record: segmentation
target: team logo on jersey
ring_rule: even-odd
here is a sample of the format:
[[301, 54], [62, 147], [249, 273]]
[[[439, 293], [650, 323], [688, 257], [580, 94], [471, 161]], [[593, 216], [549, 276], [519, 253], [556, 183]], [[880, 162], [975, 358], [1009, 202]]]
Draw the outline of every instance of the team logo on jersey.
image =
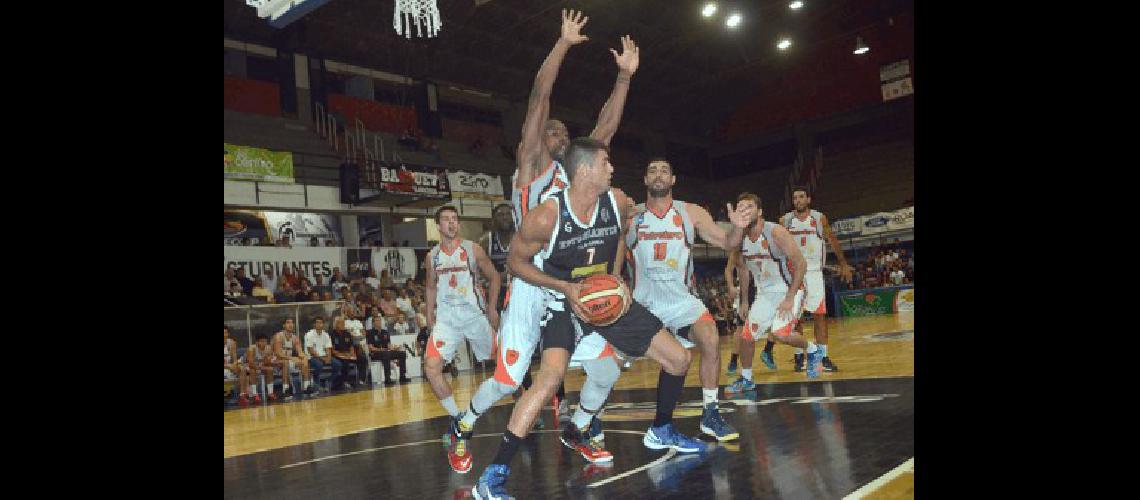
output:
[[519, 355], [518, 351], [509, 348], [506, 352], [505, 359], [508, 366], [513, 366], [517, 362]]
[[600, 212], [599, 217], [600, 217], [602, 222], [604, 223], [608, 223], [610, 218], [610, 216], [608, 210], [603, 208]]
[[675, 214], [673, 217], [673, 222], [676, 227], [682, 227], [682, 222], [683, 224], [682, 218], [679, 214]]
[[460, 295], [466, 295], [467, 291], [466, 287], [461, 287], [457, 290]]
[[667, 265], [674, 270], [677, 270], [678, 266], [678, 261], [674, 258], [669, 258], [666, 262]]
[[815, 219], [813, 218], [810, 220], [810, 224], [813, 228], [817, 226], [817, 223]]
[[570, 222], [568, 220], [564, 225], [564, 231], [566, 232], [570, 232], [572, 231], [572, 227]]

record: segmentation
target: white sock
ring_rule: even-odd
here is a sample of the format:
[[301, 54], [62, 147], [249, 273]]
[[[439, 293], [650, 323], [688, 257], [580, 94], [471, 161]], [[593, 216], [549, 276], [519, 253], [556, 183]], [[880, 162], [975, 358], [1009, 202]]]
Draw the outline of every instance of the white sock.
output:
[[800, 348], [796, 348], [795, 353], [796, 354], [800, 355], [804, 354], [804, 349]]
[[311, 379], [308, 379], [304, 381], [304, 385], [303, 386], [306, 390], [310, 388], [311, 386]]
[[478, 418], [473, 411], [467, 411], [461, 419], [461, 423], [465, 426], [469, 428], [473, 427], [473, 425]]
[[456, 405], [453, 394], [440, 401], [442, 405], [449, 414], [449, 415], [453, 417], [458, 415], [459, 411]]
[[270, 395], [274, 394], [274, 384], [272, 383], [268, 383], [267, 386], [267, 394]]
[[247, 394], [250, 395], [256, 395], [258, 394], [257, 390], [256, 385], [249, 385]]
[[283, 384], [283, 393], [288, 392], [290, 389], [290, 385], [288, 384]]
[[808, 343], [807, 341], [807, 348], [806, 350], [808, 354], [815, 353], [817, 350], [817, 345], [809, 341]]
[[752, 373], [752, 369], [750, 368], [744, 368], [742, 369], [741, 370], [741, 376], [745, 379], [751, 381], [753, 380]]
[[817, 344], [820, 349], [823, 357], [827, 357], [828, 355], [827, 349], [827, 345], [825, 344]]
[[590, 424], [590, 423], [594, 415], [586, 412], [580, 404], [572, 416], [572, 423], [579, 429], [583, 429]]
[[711, 403], [717, 403], [718, 395], [718, 388], [710, 389], [706, 389], [702, 388], [703, 402], [705, 406]]

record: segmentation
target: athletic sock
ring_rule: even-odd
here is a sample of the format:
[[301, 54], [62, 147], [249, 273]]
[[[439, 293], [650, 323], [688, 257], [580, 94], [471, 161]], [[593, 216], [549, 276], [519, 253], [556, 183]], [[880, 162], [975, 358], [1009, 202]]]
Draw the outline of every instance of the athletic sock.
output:
[[806, 350], [808, 354], [809, 354], [813, 353], [817, 351], [817, 345], [813, 343], [809, 341], [808, 343], [807, 341], [807, 348]]
[[685, 375], [672, 375], [662, 369], [659, 376], [657, 395], [657, 408], [653, 427], [659, 427], [671, 423], [674, 411], [682, 389]]
[[522, 439], [515, 435], [508, 429], [503, 434], [503, 440], [497, 453], [491, 464], [508, 465], [519, 447]]
[[458, 415], [459, 411], [456, 405], [453, 395], [441, 400], [440, 399], [441, 404], [450, 416], [454, 417]]
[[710, 389], [706, 389], [702, 388], [703, 404], [707, 406], [708, 404], [713, 403], [717, 403], [718, 395], [718, 388]]
[[741, 369], [741, 376], [745, 379], [751, 381], [753, 380], [752, 368], [743, 368], [745, 369]]
[[822, 357], [826, 357], [828, 356], [827, 345], [825, 344], [817, 344], [822, 353]]

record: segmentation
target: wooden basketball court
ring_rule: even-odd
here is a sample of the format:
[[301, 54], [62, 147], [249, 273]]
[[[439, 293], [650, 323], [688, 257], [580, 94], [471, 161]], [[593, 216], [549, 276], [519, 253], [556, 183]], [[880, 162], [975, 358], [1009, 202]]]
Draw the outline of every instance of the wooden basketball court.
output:
[[[757, 394], [732, 401], [721, 395], [722, 414], [742, 434], [739, 440], [722, 444], [706, 455], [678, 455], [646, 449], [640, 439], [652, 419], [659, 366], [650, 360], [636, 360], [615, 386], [605, 413], [606, 447], [616, 455], [611, 467], [592, 466], [560, 444], [550, 408], [542, 413], [547, 430], [531, 434], [513, 464], [508, 490], [518, 498], [598, 498], [615, 495], [641, 497], [913, 498], [913, 439], [914, 349], [913, 313], [830, 320], [829, 352], [840, 370], [812, 380], [792, 370], [792, 348], [776, 346], [777, 371], [769, 371], [756, 359], [754, 368]], [[325, 496], [419, 498], [466, 498], [480, 471], [493, 457], [513, 403], [511, 397], [501, 401], [478, 421], [471, 444], [476, 466], [466, 476], [451, 472], [439, 438], [447, 428], [446, 414], [422, 378], [408, 384], [224, 412], [224, 455], [225, 497], [302, 497]], [[699, 356], [696, 351], [674, 422], [680, 431], [696, 436], [700, 413]], [[458, 404], [465, 405], [486, 375], [477, 369], [451, 380]], [[571, 404], [585, 377], [581, 370], [570, 370], [566, 384]], [[723, 373], [730, 354], [729, 337], [722, 337], [721, 386], [732, 381]]]

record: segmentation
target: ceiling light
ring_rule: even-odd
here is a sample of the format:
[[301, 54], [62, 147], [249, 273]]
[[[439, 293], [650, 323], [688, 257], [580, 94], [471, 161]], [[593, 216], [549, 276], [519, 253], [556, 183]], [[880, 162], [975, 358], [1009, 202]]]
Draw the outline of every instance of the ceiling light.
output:
[[852, 53], [859, 55], [864, 54], [870, 50], [868, 46], [864, 42], [860, 35], [857, 39], [856, 47]]
[[789, 48], [791, 44], [792, 43], [790, 39], [785, 38], [785, 39], [780, 40], [778, 44], [777, 45], [778, 49], [783, 50], [785, 50]]
[[726, 26], [733, 28], [739, 25], [742, 20], [742, 16], [738, 13], [734, 13], [726, 19]]
[[803, 7], [803, 2], [798, 0], [794, 1], [789, 4], [789, 8], [795, 10], [799, 9]]
[[717, 8], [717, 4], [709, 2], [705, 5], [702, 11], [702, 16], [707, 18], [712, 16], [716, 12]]

